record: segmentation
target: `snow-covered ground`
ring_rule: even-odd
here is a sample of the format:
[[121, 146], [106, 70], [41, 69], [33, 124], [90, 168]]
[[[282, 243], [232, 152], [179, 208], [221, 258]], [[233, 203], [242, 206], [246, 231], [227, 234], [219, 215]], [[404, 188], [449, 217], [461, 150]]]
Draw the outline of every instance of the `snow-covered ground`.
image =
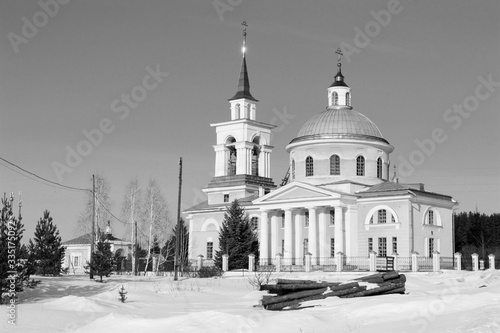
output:
[[[437, 273], [407, 273], [406, 294], [343, 299], [333, 297], [303, 304], [317, 306], [300, 310], [274, 312], [254, 307], [265, 292], [255, 291], [248, 282], [249, 273], [229, 273], [224, 278], [210, 279], [185, 279], [175, 282], [169, 277], [133, 277], [115, 276], [106, 279], [106, 283], [96, 283], [83, 276], [67, 276], [56, 278], [38, 277], [42, 282], [37, 288], [20, 294], [16, 326], [8, 325], [6, 315], [0, 324], [0, 332], [218, 332], [270, 332], [274, 333], [307, 332], [465, 332], [500, 332], [500, 271], [467, 272], [445, 271]], [[318, 272], [310, 274], [298, 273], [288, 274], [280, 272], [279, 277], [313, 279], [329, 281], [346, 281], [369, 273], [329, 273]], [[123, 284], [128, 293], [126, 303], [118, 302], [118, 288]]]

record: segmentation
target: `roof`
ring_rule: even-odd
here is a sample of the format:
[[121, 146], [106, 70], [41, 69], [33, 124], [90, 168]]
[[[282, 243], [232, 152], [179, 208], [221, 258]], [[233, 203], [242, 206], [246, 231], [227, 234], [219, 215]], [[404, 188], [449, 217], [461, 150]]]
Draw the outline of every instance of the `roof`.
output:
[[[80, 236], [70, 240], [66, 241], [62, 243], [63, 245], [80, 244], [78, 245], [85, 244], [91, 244], [91, 236], [90, 234], [87, 234]], [[126, 242], [121, 239], [115, 237], [111, 235], [109, 235], [108, 238], [108, 240], [113, 241]]]
[[393, 195], [413, 193], [417, 195], [421, 195], [433, 197], [453, 201], [452, 197], [450, 196], [415, 188], [415, 184], [402, 184], [387, 181], [373, 186], [366, 190], [357, 192], [360, 197], [370, 197], [384, 195]]
[[301, 128], [297, 136], [292, 142], [297, 141], [325, 138], [349, 138], [372, 139], [387, 142], [383, 137], [381, 131], [372, 121], [362, 114], [349, 108], [329, 108], [309, 119]]
[[241, 70], [240, 73], [238, 85], [238, 90], [236, 94], [230, 99], [228, 100], [234, 100], [244, 98], [252, 100], [257, 102], [259, 100], [257, 100], [251, 95], [250, 91], [250, 87], [247, 68], [245, 54], [243, 57]]
[[339, 86], [350, 87], [345, 83], [344, 78], [344, 77], [341, 71], [341, 65], [342, 64], [338, 63], [338, 71], [335, 77], [335, 81], [329, 86], [332, 87]]
[[[188, 212], [214, 209], [215, 210], [223, 210], [228, 207], [231, 203], [230, 202], [226, 202], [218, 204], [213, 204], [209, 205], [207, 200], [182, 211], [185, 213]], [[243, 198], [237, 199], [240, 206], [248, 206], [252, 205], [252, 201], [258, 198], [258, 194], [256, 194]]]

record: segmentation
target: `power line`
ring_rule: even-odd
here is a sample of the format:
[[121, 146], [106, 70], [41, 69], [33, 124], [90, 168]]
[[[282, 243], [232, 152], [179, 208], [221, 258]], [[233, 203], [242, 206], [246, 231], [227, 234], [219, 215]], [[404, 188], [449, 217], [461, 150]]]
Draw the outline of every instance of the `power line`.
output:
[[[33, 176], [46, 182], [60, 187], [66, 189], [77, 191], [91, 191], [90, 189], [86, 189], [73, 187], [65, 185], [49, 180], [29, 171], [23, 168], [18, 165], [11, 162], [1, 157], [0, 156], [0, 160], [1, 160], [16, 168], [17, 168]], [[28, 178], [36, 181], [36, 180], [26, 175], [22, 174], [20, 174]], [[42, 183], [42, 184], [49, 185], [49, 184]], [[2, 165], [6, 167], [6, 166], [2, 164]]]
[[105, 210], [114, 218], [118, 221], [124, 224], [130, 224], [128, 225], [133, 224], [129, 222], [125, 222], [115, 216], [99, 199], [97, 195], [96, 198], [96, 199]]

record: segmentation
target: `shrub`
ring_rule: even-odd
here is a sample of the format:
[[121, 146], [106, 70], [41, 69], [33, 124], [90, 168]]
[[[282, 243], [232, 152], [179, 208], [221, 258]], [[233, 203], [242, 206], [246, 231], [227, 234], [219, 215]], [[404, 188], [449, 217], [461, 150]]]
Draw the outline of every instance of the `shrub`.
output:
[[206, 278], [215, 277], [219, 277], [223, 275], [223, 274], [222, 270], [215, 266], [210, 266], [212, 267], [203, 267], [197, 272], [197, 276], [200, 278]]

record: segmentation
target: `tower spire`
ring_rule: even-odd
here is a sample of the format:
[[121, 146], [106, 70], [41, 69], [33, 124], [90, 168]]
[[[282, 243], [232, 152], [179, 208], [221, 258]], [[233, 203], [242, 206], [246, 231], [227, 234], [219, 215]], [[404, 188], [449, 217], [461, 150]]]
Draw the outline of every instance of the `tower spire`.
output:
[[335, 80], [330, 87], [337, 86], [347, 86], [347, 85], [344, 81], [344, 77], [341, 71], [341, 57], [344, 55], [339, 47], [334, 53], [338, 55], [337, 62], [337, 73], [335, 77]]
[[237, 99], [246, 98], [254, 101], [258, 101], [251, 95], [250, 91], [250, 87], [247, 68], [246, 61], [246, 46], [247, 34], [246, 29], [248, 26], [245, 20], [242, 22], [243, 30], [243, 43], [242, 50], [243, 56], [241, 69], [238, 84], [238, 89], [236, 93], [229, 101]]

